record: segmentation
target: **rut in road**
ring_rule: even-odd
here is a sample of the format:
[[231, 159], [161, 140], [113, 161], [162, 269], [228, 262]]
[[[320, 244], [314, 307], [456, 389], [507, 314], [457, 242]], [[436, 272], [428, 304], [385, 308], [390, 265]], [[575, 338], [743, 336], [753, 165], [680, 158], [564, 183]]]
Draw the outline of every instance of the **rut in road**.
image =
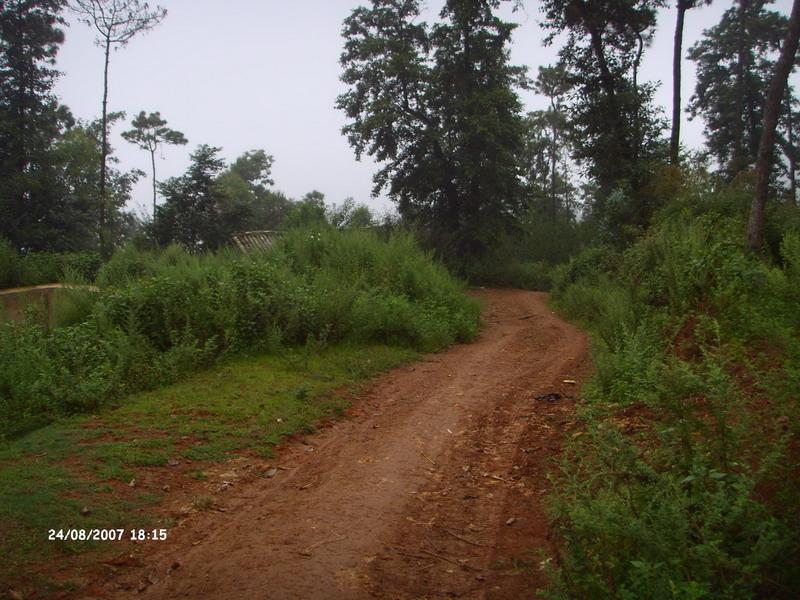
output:
[[[580, 378], [588, 366], [585, 334], [554, 316], [547, 306], [545, 293], [487, 289], [475, 293], [484, 300], [486, 325], [475, 343], [460, 345], [379, 377], [352, 409], [350, 417], [305, 440], [312, 447], [296, 441], [281, 450], [279, 461], [284, 469], [271, 479], [259, 479], [229, 492], [224, 513], [199, 513], [172, 530], [164, 546], [149, 546], [145, 566], [137, 572], [144, 582], [128, 592], [110, 584], [106, 597], [257, 599], [416, 598], [533, 598], [533, 590], [545, 582], [540, 563], [551, 549], [542, 503], [552, 458], [559, 453], [564, 432], [571, 427], [573, 387], [562, 380]], [[535, 396], [560, 393], [559, 401], [534, 400]]]

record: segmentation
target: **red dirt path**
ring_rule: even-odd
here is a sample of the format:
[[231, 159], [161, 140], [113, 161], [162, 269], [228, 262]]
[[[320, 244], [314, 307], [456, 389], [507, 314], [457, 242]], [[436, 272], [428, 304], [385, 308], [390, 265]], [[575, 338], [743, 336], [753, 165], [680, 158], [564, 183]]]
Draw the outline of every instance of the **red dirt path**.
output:
[[[94, 597], [179, 598], [217, 599], [498, 598], [534, 597], [534, 590], [545, 583], [541, 562], [552, 550], [541, 500], [548, 488], [546, 476], [571, 426], [573, 385], [563, 383], [563, 379], [581, 379], [588, 367], [586, 336], [558, 318], [546, 307], [544, 294], [503, 290], [486, 290], [475, 293], [486, 302], [486, 326], [475, 343], [460, 345], [379, 377], [346, 417], [317, 434], [290, 442], [279, 451], [277, 475], [232, 486], [217, 503], [225, 510], [195, 513], [170, 530], [168, 541], [148, 543], [141, 554], [145, 565], [119, 569], [115, 577], [93, 590]], [[562, 399], [551, 402], [533, 398], [548, 393], [561, 393]]]

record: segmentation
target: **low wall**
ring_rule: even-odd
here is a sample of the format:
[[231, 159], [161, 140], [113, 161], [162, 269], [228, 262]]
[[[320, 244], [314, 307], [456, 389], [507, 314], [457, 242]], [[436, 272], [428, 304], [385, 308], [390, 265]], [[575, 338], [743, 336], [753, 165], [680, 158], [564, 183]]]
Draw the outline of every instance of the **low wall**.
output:
[[[48, 323], [52, 323], [54, 312], [54, 300], [64, 287], [71, 287], [61, 284], [47, 284], [35, 286], [0, 290], [0, 322], [8, 320], [21, 320], [24, 316], [26, 308], [31, 305], [37, 305], [41, 307], [47, 317]], [[89, 287], [95, 291], [95, 287]]]

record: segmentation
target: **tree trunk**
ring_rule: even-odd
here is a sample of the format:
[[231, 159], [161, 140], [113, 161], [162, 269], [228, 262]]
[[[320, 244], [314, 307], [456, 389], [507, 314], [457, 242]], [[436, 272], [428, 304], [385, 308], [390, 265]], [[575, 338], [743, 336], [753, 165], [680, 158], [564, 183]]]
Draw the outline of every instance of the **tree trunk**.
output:
[[639, 95], [638, 72], [643, 54], [644, 48], [644, 42], [641, 33], [637, 32], [636, 35], [638, 42], [638, 49], [633, 66], [633, 86], [636, 97], [636, 109], [634, 113], [634, 134], [633, 155], [634, 161], [638, 161], [639, 156], [642, 143], [640, 139], [641, 131], [641, 120], [640, 109], [641, 105]]
[[681, 80], [682, 58], [682, 40], [686, 10], [689, 8], [688, 3], [684, 0], [679, 0], [677, 4], [677, 18], [674, 36], [673, 57], [673, 93], [672, 122], [670, 142], [670, 164], [677, 165], [679, 161], [681, 115]]
[[564, 152], [562, 155], [562, 203], [565, 208], [565, 214], [569, 217], [572, 213], [572, 202], [570, 190], [567, 158], [568, 153]]
[[153, 192], [153, 219], [155, 220], [156, 213], [157, 195], [156, 173], [155, 156], [155, 149], [152, 149], [151, 152], [152, 176]]
[[787, 146], [788, 144], [787, 156], [789, 163], [790, 196], [793, 203], [797, 204], [796, 160], [794, 137], [793, 115], [792, 108], [792, 94], [788, 85], [785, 90], [787, 106]]
[[102, 124], [101, 143], [101, 156], [100, 171], [99, 194], [100, 198], [99, 225], [99, 232], [100, 252], [106, 259], [110, 254], [107, 226], [107, 195], [106, 191], [108, 143], [107, 107], [108, 91], [108, 70], [110, 57], [111, 39], [106, 36], [104, 66], [103, 92], [101, 126]]
[[557, 152], [558, 138], [557, 129], [555, 121], [556, 117], [556, 108], [553, 100], [551, 98], [551, 103], [552, 117], [553, 121], [551, 125], [550, 172], [551, 178], [551, 197], [552, 219], [555, 224], [557, 218], [557, 195], [556, 191], [557, 163]]
[[551, 151], [551, 199], [552, 220], [554, 223], [557, 219], [558, 206], [557, 208], [556, 180], [557, 160], [555, 144], [555, 140], [554, 138], [553, 147]]
[[746, 167], [745, 135], [745, 74], [748, 50], [746, 42], [746, 24], [747, 10], [750, 4], [749, 0], [739, 0], [738, 15], [738, 21], [737, 60], [735, 74], [736, 104], [736, 114], [732, 154], [730, 163], [728, 167], [730, 178], [734, 177]]
[[769, 181], [777, 124], [780, 112], [781, 99], [794, 63], [800, 39], [800, 0], [794, 0], [787, 31], [768, 91], [764, 107], [763, 126], [756, 167], [757, 175], [756, 187], [748, 227], [748, 246], [753, 251], [760, 250], [763, 241], [764, 211], [769, 188]]

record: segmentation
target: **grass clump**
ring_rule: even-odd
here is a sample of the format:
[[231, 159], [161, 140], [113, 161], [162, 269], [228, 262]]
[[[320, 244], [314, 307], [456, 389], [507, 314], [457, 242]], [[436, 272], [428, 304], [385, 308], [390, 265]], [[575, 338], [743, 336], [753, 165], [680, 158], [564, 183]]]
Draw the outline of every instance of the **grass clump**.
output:
[[800, 414], [797, 395], [800, 369], [800, 319], [798, 313], [800, 242], [797, 231], [783, 231], [772, 261], [749, 254], [743, 248], [746, 213], [738, 209], [740, 192], [732, 190], [711, 195], [703, 191], [667, 207], [650, 231], [626, 250], [598, 247], [589, 249], [558, 270], [554, 285], [554, 303], [564, 315], [583, 322], [592, 334], [597, 373], [586, 387], [580, 415], [586, 433], [576, 438], [565, 456], [551, 505], [555, 529], [561, 539], [560, 567], [554, 574], [549, 597], [660, 598], [792, 598], [800, 587], [800, 492], [796, 471]]

